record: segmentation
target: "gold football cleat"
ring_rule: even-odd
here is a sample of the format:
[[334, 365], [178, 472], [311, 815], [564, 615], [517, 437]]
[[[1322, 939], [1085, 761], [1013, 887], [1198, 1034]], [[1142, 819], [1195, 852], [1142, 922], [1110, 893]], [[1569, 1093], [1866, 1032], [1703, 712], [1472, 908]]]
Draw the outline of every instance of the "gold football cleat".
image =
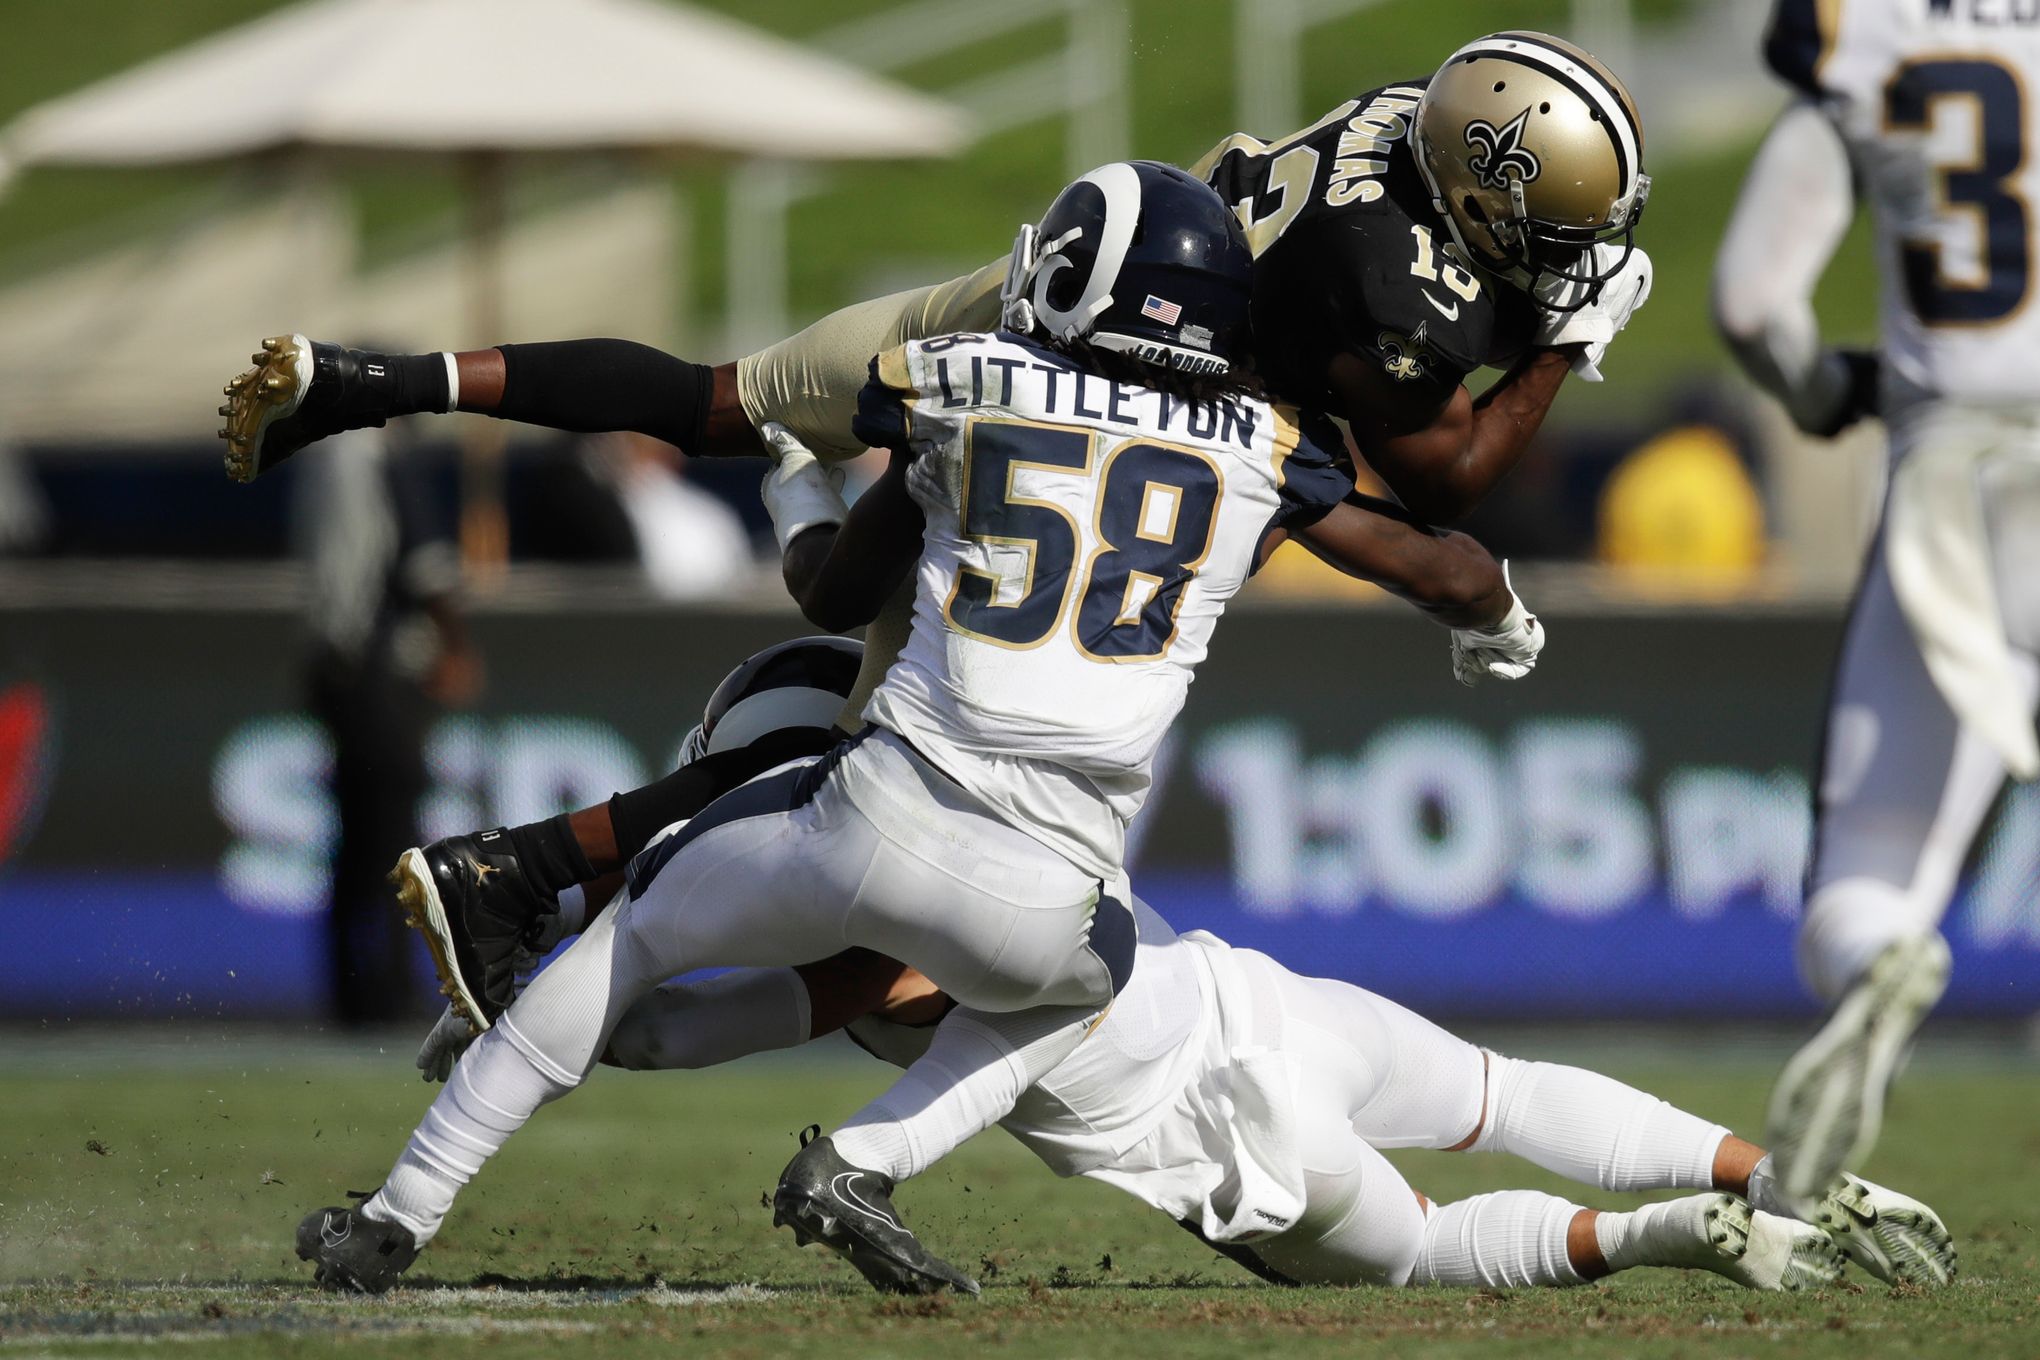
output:
[[304, 335], [294, 334], [266, 338], [250, 360], [256, 366], [237, 375], [222, 388], [228, 401], [217, 409], [225, 421], [217, 434], [229, 443], [224, 458], [227, 475], [236, 482], [252, 482], [261, 469], [260, 451], [265, 433], [272, 423], [295, 413], [311, 383], [313, 372], [311, 343]]

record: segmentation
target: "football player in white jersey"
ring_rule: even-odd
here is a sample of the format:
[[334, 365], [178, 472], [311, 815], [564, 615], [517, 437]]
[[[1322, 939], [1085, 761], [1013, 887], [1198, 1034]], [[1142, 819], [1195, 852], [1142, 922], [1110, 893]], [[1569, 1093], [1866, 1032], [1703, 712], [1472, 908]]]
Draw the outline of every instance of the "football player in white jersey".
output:
[[[1256, 1274], [1281, 1283], [1568, 1285], [1636, 1264], [1709, 1269], [1755, 1288], [1794, 1289], [1833, 1278], [1837, 1246], [1881, 1279], [1939, 1285], [1953, 1271], [1954, 1249], [1936, 1215], [1909, 1198], [1852, 1177], [1818, 1208], [1814, 1227], [1786, 1218], [1763, 1149], [1634, 1089], [1589, 1071], [1478, 1050], [1392, 1002], [1347, 984], [1305, 977], [1200, 932], [1181, 937], [1136, 898], [1140, 962], [1097, 1033], [1015, 1100], [999, 1122], [1057, 1173], [1097, 1178], [1157, 1207]], [[638, 1070], [704, 1068], [753, 1052], [791, 1047], [843, 1027], [866, 1049], [892, 1063], [965, 1067], [998, 1059], [968, 1017], [936, 1025], [947, 1002], [917, 973], [887, 974], [888, 989], [873, 993], [862, 969], [833, 961], [796, 968], [742, 970], [664, 985], [631, 1007], [612, 1033], [603, 1061]], [[836, 638], [784, 643], [738, 668], [712, 699], [690, 750], [715, 751], [682, 766], [710, 776], [689, 795], [706, 807], [721, 776], [707, 767], [751, 744], [812, 741], [834, 712], [814, 680], [839, 669]], [[1391, 1146], [1510, 1152], [1566, 1177], [1614, 1191], [1706, 1191], [1628, 1214], [1600, 1213], [1539, 1192], [1506, 1191], [1439, 1206], [1416, 1194], [1378, 1152]], [[444, 1081], [472, 1034], [450, 1007], [418, 1055], [427, 1078]], [[881, 1289], [926, 1287], [939, 1282], [902, 1278], [868, 1253], [850, 1253]]]
[[[735, 790], [632, 863], [625, 902], [602, 914], [469, 1051], [380, 1190], [357, 1209], [317, 1211], [300, 1229], [325, 1274], [400, 1271], [439, 1227], [457, 1191], [535, 1110], [579, 1085], [627, 1008], [664, 978], [705, 966], [801, 963], [862, 946], [914, 967], [952, 997], [1030, 1081], [1069, 1053], [1128, 980], [1137, 942], [1121, 865], [1125, 826], [1147, 788], [1147, 762], [1177, 712], [1224, 603], [1285, 534], [1352, 574], [1389, 584], [1473, 643], [1468, 663], [1519, 676], [1534, 664], [1542, 633], [1479, 545], [1350, 498], [1352, 482], [1294, 413], [1224, 385], [1247, 346], [1251, 259], [1238, 220], [1206, 184], [1170, 166], [1117, 162], [1075, 182], [1016, 244], [1006, 292], [1014, 335], [938, 337], [877, 356], [857, 421], [861, 440], [895, 450], [890, 470], [844, 517], [812, 459], [783, 456], [771, 502], [782, 544], [821, 558], [798, 594], [808, 615], [835, 630], [865, 624], [906, 579], [917, 583], [912, 640], [865, 710], [871, 724], [820, 761], [767, 774]], [[787, 1173], [809, 1193], [794, 1215], [808, 1233], [829, 1241], [845, 1186], [892, 1157], [890, 1120], [872, 1120], [837, 1146], [819, 1138]], [[894, 1251], [926, 1274], [961, 1277], [901, 1230]], [[973, 1071], [940, 1096], [979, 1107]], [[867, 1209], [878, 1181], [857, 1183]]]
[[[1770, 1133], [1788, 1191], [1806, 1203], [1873, 1146], [1893, 1069], [1919, 1023], [1944, 990], [1950, 957], [1938, 929], [1966, 854], [2006, 778], [2040, 775], [2033, 723], [2040, 658], [2040, 306], [2032, 305], [2040, 248], [2040, 10], [1977, 0], [1781, 0], [1766, 44], [1769, 63], [1797, 92], [1760, 149], [1722, 246], [1714, 287], [1718, 324], [1746, 371], [1781, 400], [1800, 429], [1824, 437], [1875, 414], [1888, 424], [1891, 469], [1881, 520], [1847, 627], [1828, 713], [1799, 962], [1807, 980], [1834, 1007], [1826, 1023], [1786, 1066], [1771, 1100]], [[1822, 344], [1811, 303], [1814, 287], [1861, 200], [1872, 212], [1881, 277], [1881, 341], [1876, 353], [1845, 353]]]

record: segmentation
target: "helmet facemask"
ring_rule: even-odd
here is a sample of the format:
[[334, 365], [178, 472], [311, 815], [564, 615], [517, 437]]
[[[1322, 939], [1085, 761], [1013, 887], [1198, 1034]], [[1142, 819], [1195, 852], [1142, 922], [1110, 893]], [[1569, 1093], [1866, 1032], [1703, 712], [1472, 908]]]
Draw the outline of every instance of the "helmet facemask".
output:
[[[1510, 214], [1498, 220], [1488, 220], [1478, 199], [1466, 196], [1452, 215], [1456, 229], [1462, 213], [1474, 220], [1496, 247], [1501, 271], [1515, 278], [1547, 311], [1568, 313], [1581, 310], [1597, 301], [1606, 283], [1626, 266], [1634, 249], [1634, 232], [1648, 198], [1651, 182], [1649, 174], [1638, 174], [1635, 190], [1615, 204], [1608, 223], [1599, 227], [1578, 227], [1541, 221], [1530, 214], [1520, 180], [1509, 183]], [[1598, 247], [1618, 243], [1621, 251], [1604, 267], [1593, 267]]]

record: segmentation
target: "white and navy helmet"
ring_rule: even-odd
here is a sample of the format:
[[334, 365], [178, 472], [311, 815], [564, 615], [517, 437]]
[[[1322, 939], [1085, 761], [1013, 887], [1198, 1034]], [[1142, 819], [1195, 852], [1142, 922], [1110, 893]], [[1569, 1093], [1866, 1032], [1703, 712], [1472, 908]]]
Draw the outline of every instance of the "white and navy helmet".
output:
[[706, 706], [702, 720], [683, 740], [678, 764], [685, 765], [705, 755], [744, 746], [770, 733], [808, 727], [825, 733], [832, 728], [853, 688], [862, 663], [864, 644], [854, 639], [832, 636], [811, 636], [780, 643], [753, 655], [729, 673], [716, 687]]
[[1002, 292], [1002, 322], [1007, 330], [1063, 344], [1082, 342], [1163, 370], [1195, 375], [1222, 375], [1244, 364], [1249, 351], [1252, 255], [1237, 218], [1212, 188], [1181, 169], [1149, 160], [1104, 164], [1064, 188], [1038, 225], [1023, 225], [1015, 242]]

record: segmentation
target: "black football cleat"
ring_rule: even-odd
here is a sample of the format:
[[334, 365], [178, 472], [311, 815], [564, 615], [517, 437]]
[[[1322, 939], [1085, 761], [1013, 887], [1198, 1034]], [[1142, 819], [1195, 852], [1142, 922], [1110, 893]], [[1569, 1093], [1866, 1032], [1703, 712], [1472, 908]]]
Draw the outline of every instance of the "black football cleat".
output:
[[888, 1175], [852, 1167], [839, 1156], [829, 1138], [803, 1136], [803, 1147], [786, 1168], [773, 1195], [773, 1226], [790, 1226], [801, 1246], [818, 1242], [845, 1259], [881, 1293], [932, 1294], [951, 1288], [975, 1296], [981, 1291], [977, 1282], [929, 1252], [901, 1222], [889, 1196], [896, 1184]]
[[227, 401], [218, 410], [224, 421], [218, 435], [229, 443], [224, 465], [233, 481], [250, 482], [311, 443], [347, 430], [384, 426], [388, 418], [385, 387], [370, 381], [368, 371], [382, 356], [310, 340], [301, 333], [267, 338], [251, 357], [254, 367], [238, 375], [223, 388]]
[[557, 906], [534, 887], [524, 873], [506, 834], [499, 829], [472, 836], [454, 837], [405, 851], [389, 875], [408, 923], [423, 933], [445, 996], [453, 1008], [481, 1033], [514, 1001], [516, 976]]
[[410, 1231], [400, 1225], [366, 1217], [358, 1204], [352, 1208], [332, 1206], [316, 1210], [301, 1221], [296, 1232], [296, 1255], [315, 1264], [314, 1280], [321, 1288], [375, 1295], [383, 1293], [399, 1280], [421, 1252]]

